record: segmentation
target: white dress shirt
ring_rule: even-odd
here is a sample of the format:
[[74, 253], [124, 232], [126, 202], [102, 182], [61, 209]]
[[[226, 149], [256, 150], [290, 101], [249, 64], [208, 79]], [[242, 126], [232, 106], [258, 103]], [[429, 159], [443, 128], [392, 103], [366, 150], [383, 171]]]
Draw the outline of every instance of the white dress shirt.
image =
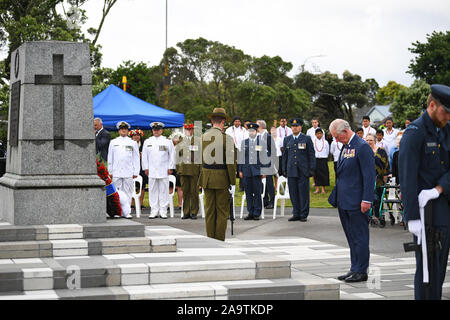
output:
[[140, 158], [138, 145], [135, 141], [128, 137], [123, 137], [119, 136], [111, 141], [109, 145], [108, 158], [108, 170], [110, 174], [114, 177], [119, 178], [131, 178], [135, 176], [139, 175], [140, 169]]
[[336, 162], [339, 160], [339, 156], [342, 149], [343, 148], [343, 144], [341, 142], [337, 142], [334, 137], [333, 140], [331, 144], [330, 151], [330, 152], [333, 156], [334, 162]]
[[363, 128], [362, 126], [364, 134], [363, 138], [365, 139], [367, 135], [367, 134], [372, 133], [370, 134], [376, 135], [376, 130], [370, 126], [367, 127], [367, 128], [363, 126]]
[[284, 138], [284, 137], [288, 136], [292, 134], [292, 129], [287, 126], [283, 127], [279, 126], [276, 130], [277, 130], [277, 137], [281, 139], [281, 146]]
[[148, 177], [154, 179], [160, 179], [169, 177], [168, 170], [172, 170], [175, 169], [175, 149], [172, 141], [163, 136], [157, 137], [153, 136], [145, 140], [143, 148], [142, 157], [142, 162], [143, 170], [149, 170]]
[[233, 125], [233, 126], [230, 127], [226, 129], [225, 134], [229, 135], [233, 139], [235, 146], [239, 151], [241, 147], [241, 142], [249, 137], [248, 132], [245, 128], [241, 126], [237, 127]]
[[316, 129], [320, 128], [319, 126], [316, 128], [312, 127], [309, 129], [307, 131], [306, 135], [310, 136], [312, 140], [316, 137], [315, 134]]
[[315, 157], [318, 158], [328, 158], [329, 152], [329, 146], [328, 142], [323, 136], [322, 139], [318, 139], [317, 137], [314, 137], [313, 142], [315, 153]]

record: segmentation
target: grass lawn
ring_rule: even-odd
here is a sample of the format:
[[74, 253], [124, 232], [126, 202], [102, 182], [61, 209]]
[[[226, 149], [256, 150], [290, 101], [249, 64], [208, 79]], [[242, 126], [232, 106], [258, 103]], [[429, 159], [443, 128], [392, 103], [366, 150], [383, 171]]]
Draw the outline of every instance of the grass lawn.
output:
[[[326, 194], [312, 194], [316, 190], [312, 186], [313, 180], [311, 177], [310, 181], [310, 208], [333, 208], [328, 202], [328, 198], [335, 184], [335, 175], [333, 165], [333, 161], [329, 161], [328, 164], [330, 176], [330, 186], [325, 187]], [[242, 196], [244, 192], [237, 192], [235, 196], [235, 205], [239, 207], [241, 206], [241, 202]], [[144, 206], [149, 207], [148, 195], [146, 192], [144, 200]], [[174, 196], [174, 207], [178, 206], [178, 199], [176, 193]], [[292, 207], [291, 200], [286, 200], [286, 206]], [[239, 190], [239, 179], [237, 179], [237, 183], [236, 190]]]

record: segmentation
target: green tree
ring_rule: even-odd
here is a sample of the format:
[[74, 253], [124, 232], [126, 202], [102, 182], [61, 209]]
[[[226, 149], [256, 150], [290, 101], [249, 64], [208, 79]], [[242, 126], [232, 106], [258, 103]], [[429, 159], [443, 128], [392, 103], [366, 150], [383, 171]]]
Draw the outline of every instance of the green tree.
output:
[[393, 115], [394, 122], [398, 124], [403, 124], [407, 118], [411, 118], [415, 119], [419, 117], [423, 107], [426, 103], [428, 96], [430, 92], [430, 85], [422, 80], [416, 80], [409, 88], [407, 87], [400, 89], [397, 95], [394, 99], [390, 108]]
[[431, 35], [427, 34], [427, 42], [423, 43], [418, 42], [412, 43], [413, 47], [408, 50], [417, 55], [412, 61], [407, 72], [413, 75], [418, 79], [421, 79], [425, 81], [429, 84], [437, 83], [450, 86], [450, 31], [442, 32], [438, 32], [434, 31]]
[[392, 103], [400, 91], [406, 87], [393, 81], [389, 81], [386, 86], [383, 87], [379, 89], [376, 98], [377, 103], [381, 104], [382, 105], [388, 105]]
[[284, 83], [288, 85], [292, 85], [292, 79], [287, 76], [287, 73], [291, 71], [293, 67], [292, 63], [283, 61], [279, 56], [271, 57], [265, 55], [261, 57], [254, 59], [252, 65], [252, 77], [257, 83], [262, 84], [269, 86], [274, 86], [278, 82]]

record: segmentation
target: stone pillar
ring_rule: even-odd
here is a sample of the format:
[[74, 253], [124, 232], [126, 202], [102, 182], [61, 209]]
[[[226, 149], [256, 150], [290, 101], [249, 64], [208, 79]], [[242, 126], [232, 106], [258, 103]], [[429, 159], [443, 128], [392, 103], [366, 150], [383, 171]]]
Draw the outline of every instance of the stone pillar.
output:
[[106, 199], [104, 189], [104, 183], [97, 175], [95, 151], [95, 136], [93, 128], [92, 79], [88, 44], [56, 41], [25, 42], [12, 54], [11, 69], [11, 83], [6, 173], [0, 180], [0, 219], [16, 225], [24, 225], [98, 223], [106, 222]]

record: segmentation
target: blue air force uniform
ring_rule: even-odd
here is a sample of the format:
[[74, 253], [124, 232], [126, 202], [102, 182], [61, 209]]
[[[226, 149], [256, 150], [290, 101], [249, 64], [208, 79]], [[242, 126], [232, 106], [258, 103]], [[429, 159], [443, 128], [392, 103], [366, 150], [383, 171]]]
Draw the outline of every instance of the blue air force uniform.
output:
[[[292, 135], [285, 137], [283, 141], [282, 166], [284, 171], [283, 174], [288, 180], [288, 185], [290, 198], [293, 205], [293, 216], [290, 220], [300, 220], [305, 221], [309, 214], [310, 200], [310, 190], [309, 179], [314, 173], [316, 166], [315, 152], [312, 141], [310, 137], [300, 132], [297, 136]], [[302, 125], [303, 121], [297, 118], [291, 120], [291, 126]]]
[[[253, 139], [249, 137], [241, 142], [241, 147], [239, 152], [238, 171], [243, 173], [244, 188], [246, 197], [248, 215], [245, 220], [257, 219], [257, 220], [261, 214], [262, 208], [262, 200], [261, 196], [263, 187], [262, 180], [263, 171], [265, 166], [261, 160], [263, 152], [266, 152], [266, 148], [262, 142], [259, 135]], [[254, 123], [248, 125], [248, 130], [252, 129], [256, 130], [259, 126]]]
[[[429, 269], [433, 276], [430, 280], [430, 299], [440, 299], [442, 294], [442, 287], [445, 277], [449, 252], [450, 216], [450, 123], [440, 129], [436, 127], [426, 110], [421, 116], [410, 124], [405, 131], [402, 138], [399, 153], [399, 162], [400, 182], [405, 218], [408, 221], [420, 219], [418, 196], [421, 191], [435, 188], [438, 184], [444, 189], [437, 199], [430, 200], [432, 207], [432, 225], [436, 231], [441, 232], [441, 248], [435, 251], [433, 270]], [[425, 299], [425, 286], [423, 279], [422, 253], [419, 249], [416, 253], [415, 299]], [[437, 85], [432, 85], [431, 88], [433, 97], [439, 100], [446, 110], [450, 113], [450, 87]]]

